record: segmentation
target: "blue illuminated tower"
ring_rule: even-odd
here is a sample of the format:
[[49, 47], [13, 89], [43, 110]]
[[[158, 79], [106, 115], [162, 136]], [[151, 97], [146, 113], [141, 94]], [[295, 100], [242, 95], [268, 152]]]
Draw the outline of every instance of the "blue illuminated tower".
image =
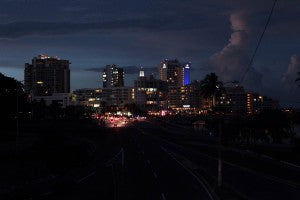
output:
[[184, 81], [184, 86], [190, 84], [190, 68], [191, 64], [190, 63], [186, 63], [185, 65], [184, 63], [184, 80], [183, 83]]

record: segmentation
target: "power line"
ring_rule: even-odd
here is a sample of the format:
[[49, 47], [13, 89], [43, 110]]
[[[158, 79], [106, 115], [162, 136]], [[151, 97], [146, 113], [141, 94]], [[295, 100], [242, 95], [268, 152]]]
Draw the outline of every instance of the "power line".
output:
[[254, 51], [249, 64], [245, 72], [242, 76], [240, 83], [242, 83], [244, 80], [246, 75], [249, 71], [250, 70], [252, 65], [258, 49], [262, 41], [262, 39], [265, 33], [268, 26], [274, 9], [277, 2], [277, 0], [274, 0], [272, 7], [270, 12], [266, 23], [262, 33], [259, 39], [256, 47]]

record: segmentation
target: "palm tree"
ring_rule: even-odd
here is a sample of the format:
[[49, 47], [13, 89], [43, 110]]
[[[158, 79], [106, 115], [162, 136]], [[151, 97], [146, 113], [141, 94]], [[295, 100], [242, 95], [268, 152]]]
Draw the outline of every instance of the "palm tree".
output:
[[[225, 91], [223, 86], [223, 82], [222, 82], [218, 80], [218, 76], [214, 73], [209, 73], [211, 74], [206, 75], [204, 79], [200, 82], [200, 90], [202, 95], [206, 98], [211, 98], [212, 100], [212, 106], [215, 106], [215, 102], [217, 98], [221, 97], [221, 96]], [[219, 121], [219, 139], [218, 158], [218, 186], [220, 187], [222, 184], [222, 155], [221, 151], [222, 139], [222, 123], [221, 119], [214, 119]]]
[[207, 74], [204, 79], [200, 82], [200, 90], [202, 95], [206, 98], [212, 98], [212, 106], [215, 106], [216, 99], [220, 97], [224, 91], [223, 85], [222, 81], [220, 81], [218, 80], [218, 76], [214, 73], [209, 73], [211, 74]]
[[[294, 81], [299, 82], [300, 82], [300, 72], [298, 72], [298, 78]], [[298, 86], [300, 87], [300, 83]]]

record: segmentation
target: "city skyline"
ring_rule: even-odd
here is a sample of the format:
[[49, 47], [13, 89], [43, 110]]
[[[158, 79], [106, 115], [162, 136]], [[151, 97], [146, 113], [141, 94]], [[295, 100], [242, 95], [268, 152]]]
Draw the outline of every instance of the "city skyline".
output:
[[[102, 85], [99, 81], [101, 75], [98, 71], [107, 64], [114, 63], [119, 66], [125, 68], [126, 78], [125, 85], [132, 85], [137, 75], [134, 69], [142, 66], [150, 71], [157, 68], [160, 61], [168, 58], [191, 62], [193, 67], [190, 80], [201, 80], [207, 73], [216, 72], [223, 81], [240, 79], [252, 53], [266, 21], [272, 5], [273, 1], [235, 1], [225, 2], [217, 0], [208, 2], [190, 1], [186, 3], [170, 1], [163, 2], [153, 1], [146, 3], [141, 3], [137, 1], [123, 2], [99, 2], [91, 0], [60, 3], [58, 8], [57, 1], [46, 2], [32, 2], [4, 1], [0, 29], [0, 45], [6, 47], [2, 49], [0, 60], [0, 71], [19, 80], [23, 80], [23, 66], [26, 61], [38, 54], [57, 55], [71, 61], [71, 90], [87, 87], [96, 87]], [[296, 72], [300, 70], [299, 57], [300, 47], [296, 41], [300, 33], [297, 25], [299, 21], [298, 13], [299, 3], [292, 1], [278, 1], [269, 25], [251, 69], [248, 73], [244, 84], [247, 89], [265, 94], [279, 100], [285, 105], [299, 107], [299, 94], [297, 86], [293, 80]]]
[[1, 119], [0, 162], [0, 200], [34, 199], [57, 200], [70, 199], [74, 200], [91, 199], [137, 200], [187, 200], [191, 199], [218, 200], [248, 199], [259, 200], [299, 200], [300, 193], [300, 0], [87, 0], [0, 0], [0, 77]]
[[[101, 90], [107, 88], [116, 88], [114, 89], [119, 90], [118, 88], [127, 90], [131, 87], [136, 85], [135, 82], [141, 78], [153, 78], [160, 82], [162, 80], [172, 88], [172, 84], [169, 80], [176, 79], [181, 80], [173, 86], [178, 87], [191, 86], [196, 83], [200, 83], [200, 80], [190, 78], [191, 62], [183, 63], [176, 59], [175, 60], [169, 59], [165, 59], [159, 64], [157, 68], [146, 68], [142, 67], [130, 66], [125, 67], [127, 72], [129, 69], [129, 74], [135, 76], [134, 84], [127, 85], [123, 83], [126, 82], [124, 68], [118, 67], [114, 64], [109, 64], [102, 68], [98, 68], [92, 69], [96, 72], [101, 72], [102, 81], [103, 85], [99, 85], [95, 87], [85, 88], [80, 88], [72, 90], [72, 93], [79, 90], [87, 90], [96, 91]], [[28, 75], [33, 73], [28, 71], [29, 67], [32, 72], [32, 66], [34, 66], [37, 61], [43, 62], [41, 67], [45, 67], [48, 62], [48, 67], [55, 67], [56, 64], [52, 66], [51, 62], [58, 63], [63, 62], [72, 63], [67, 60], [61, 58], [57, 56], [53, 56], [45, 54], [35, 56], [32, 60], [32, 64], [26, 63], [25, 64], [24, 72], [28, 74], [27, 75], [24, 73], [24, 81], [27, 79], [27, 87], [25, 83], [25, 92], [26, 90], [26, 86], [28, 89]], [[107, 87], [103, 80], [107, 77], [106, 73], [111, 69], [112, 71], [110, 72], [113, 77], [114, 72], [121, 73], [122, 74], [116, 76], [117, 80], [110, 78], [113, 85]], [[224, 82], [225, 85], [230, 84], [229, 88], [233, 88], [239, 86], [244, 87], [237, 81]], [[169, 64], [172, 70], [164, 75], [161, 70], [164, 69], [169, 68]], [[254, 94], [258, 96], [258, 92], [248, 91], [249, 92], [244, 94]], [[71, 94], [70, 85], [70, 79], [68, 82], [69, 94]], [[49, 95], [47, 90], [46, 93], [42, 94], [39, 98], [43, 98], [43, 95]], [[34, 84], [39, 85], [41, 81], [33, 81]], [[63, 96], [57, 96], [53, 98], [66, 98]], [[42, 70], [45, 72], [49, 69], [46, 68]], [[121, 78], [121, 82], [118, 82], [118, 78], [118, 77]], [[180, 69], [184, 69], [182, 73]], [[263, 96], [266, 97], [268, 100], [268, 96]], [[188, 71], [186, 73], [186, 67]], [[286, 105], [280, 105], [284, 107]], [[156, 69], [157, 73], [154, 72]], [[70, 69], [68, 73], [70, 74]], [[44, 81], [41, 83], [44, 84]], [[156, 76], [153, 74], [157, 74]]]

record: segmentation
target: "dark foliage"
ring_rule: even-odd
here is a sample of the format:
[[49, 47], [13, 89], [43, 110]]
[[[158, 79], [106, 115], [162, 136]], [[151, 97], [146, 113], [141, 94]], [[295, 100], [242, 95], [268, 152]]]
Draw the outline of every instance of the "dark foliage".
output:
[[[284, 139], [291, 138], [293, 135], [291, 121], [287, 115], [283, 112], [279, 110], [263, 110], [262, 112], [256, 115], [248, 116], [235, 116], [225, 117], [225, 116], [221, 119], [222, 123], [222, 128], [223, 132], [222, 139], [224, 143], [247, 144], [256, 144], [259, 142], [266, 143], [270, 143], [270, 142], [278, 144], [283, 142]], [[212, 118], [206, 120], [206, 128], [213, 132], [217, 135], [219, 131], [218, 129], [220, 120]]]
[[[204, 79], [201, 81], [200, 86], [200, 90], [202, 95], [206, 98], [212, 98], [217, 99], [225, 92], [222, 81], [219, 81], [218, 77], [215, 73], [211, 73], [207, 75], [206, 75]], [[213, 99], [213, 103], [214, 105], [214, 101]]]
[[0, 74], [0, 93], [1, 105], [0, 103], [1, 112], [0, 119], [8, 122], [16, 118], [17, 114], [19, 111], [19, 115], [24, 113], [28, 111], [28, 108], [27, 97], [24, 92], [22, 83], [12, 78], [6, 76], [1, 73]]
[[259, 128], [267, 134], [271, 136], [273, 140], [273, 143], [281, 143], [283, 139], [287, 138], [291, 136], [292, 136], [291, 124], [290, 120], [287, 115], [283, 112], [279, 110], [266, 110], [261, 112], [258, 116], [258, 120], [257, 120]]

